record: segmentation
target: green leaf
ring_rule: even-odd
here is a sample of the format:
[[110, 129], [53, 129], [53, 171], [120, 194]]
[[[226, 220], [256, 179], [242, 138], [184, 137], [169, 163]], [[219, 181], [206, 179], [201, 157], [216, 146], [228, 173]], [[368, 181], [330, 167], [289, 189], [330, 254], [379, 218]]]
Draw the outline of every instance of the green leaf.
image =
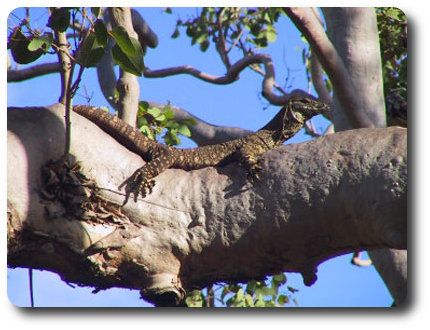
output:
[[274, 27], [268, 24], [266, 32], [267, 41], [270, 42], [274, 42], [276, 40], [277, 36], [277, 35], [276, 31]]
[[98, 44], [104, 47], [106, 47], [106, 46], [108, 42], [108, 33], [105, 25], [103, 21], [104, 20], [99, 19], [95, 22], [94, 26], [96, 39]]
[[31, 40], [27, 47], [29, 51], [36, 51], [40, 49], [44, 51], [45, 52], [50, 48], [53, 42], [53, 38], [52, 34], [48, 33], [40, 37], [36, 37]]
[[254, 302], [252, 296], [247, 294], [247, 296], [246, 294], [244, 298], [245, 307], [254, 307]]
[[258, 288], [255, 291], [256, 294], [259, 294], [263, 296], [271, 296], [277, 293], [272, 288], [265, 286], [262, 287]]
[[175, 28], [175, 29], [172, 35], [171, 34], [171, 38], [175, 39], [179, 37], [180, 33], [178, 28]]
[[21, 64], [27, 64], [33, 62], [39, 58], [44, 52], [42, 49], [38, 49], [35, 51], [29, 51], [28, 47], [30, 43], [30, 39], [23, 34], [19, 28], [16, 28], [12, 33], [9, 38], [8, 47], [11, 51], [12, 56], [15, 62]]
[[141, 128], [139, 127], [143, 126], [148, 126], [148, 122], [145, 117], [141, 116], [137, 118], [137, 127]]
[[[186, 123], [188, 125], [195, 125], [197, 124], [197, 120], [193, 118], [186, 118], [188, 119], [183, 119], [182, 122]], [[173, 117], [173, 110], [172, 112], [172, 119]]]
[[198, 43], [200, 44], [206, 41], [207, 41], [207, 35], [206, 31], [202, 31], [198, 33], [195, 37], [194, 39], [193, 37], [193, 43]]
[[121, 47], [117, 44], [113, 46], [111, 51], [114, 61], [125, 71], [133, 74], [140, 77], [143, 73], [144, 68], [143, 59], [143, 51], [139, 42], [136, 39], [132, 38], [128, 40], [130, 40], [133, 46], [134, 51], [132, 55], [126, 53], [122, 51]]
[[254, 280], [250, 280], [252, 281], [249, 281], [246, 288], [246, 292], [250, 294], [254, 294], [255, 292], [255, 290], [257, 286], [257, 282]]
[[104, 47], [99, 44], [95, 33], [90, 33], [81, 45], [79, 49], [79, 55], [78, 59], [84, 67], [92, 67], [96, 66], [98, 62], [103, 56], [105, 52]]
[[262, 296], [257, 296], [256, 300], [255, 298], [254, 306], [257, 307], [266, 307], [265, 301], [262, 298]]
[[150, 128], [149, 127], [144, 125], [145, 126], [141, 126], [139, 129], [143, 134], [152, 140], [154, 140], [154, 137]]
[[204, 300], [202, 294], [200, 290], [192, 290], [187, 296], [185, 300], [186, 303], [188, 307], [203, 307]]
[[285, 294], [280, 294], [277, 299], [278, 304], [281, 306], [282, 306], [289, 303], [289, 299], [288, 296], [284, 295]]
[[122, 52], [129, 56], [134, 56], [136, 49], [133, 43], [133, 39], [129, 37], [127, 32], [124, 27], [120, 26], [116, 26], [111, 32], [111, 33], [117, 44]]
[[164, 137], [163, 138], [166, 143], [167, 144], [172, 146], [175, 145], [179, 145], [181, 142], [176, 133], [177, 132], [171, 131], [167, 131]]
[[285, 284], [287, 280], [285, 274], [283, 273], [279, 273], [281, 274], [274, 275], [272, 278], [272, 283], [277, 286], [279, 287], [280, 285]]
[[166, 120], [166, 116], [162, 113], [161, 114], [154, 118], [154, 120], [155, 120], [161, 123]]
[[177, 121], [173, 120], [167, 120], [165, 124], [165, 127], [169, 129], [177, 129], [179, 125], [179, 123]]
[[204, 41], [200, 43], [200, 50], [203, 52], [205, 52], [208, 48], [210, 44], [208, 40], [206, 38]]
[[147, 113], [153, 116], [154, 118], [159, 116], [161, 112], [161, 110], [155, 107], [151, 108], [149, 108], [147, 109]]
[[[164, 116], [165, 114], [166, 119], [172, 119], [174, 118], [174, 114], [173, 110], [169, 109], [168, 109], [164, 111]], [[185, 122], [186, 120], [187, 119], [183, 120]]]
[[88, 56], [85, 67], [95, 67], [101, 59], [104, 56], [105, 52], [104, 48], [100, 47], [98, 47], [96, 48], [91, 50]]
[[102, 7], [91, 7], [91, 11], [92, 13], [96, 18], [100, 18], [102, 13]]
[[191, 132], [187, 125], [183, 124], [179, 124], [178, 131], [178, 133], [183, 135], [189, 137], [191, 136]]
[[189, 25], [186, 30], [186, 32], [187, 36], [191, 37], [195, 37], [194, 36], [195, 31], [193, 27]]
[[235, 296], [232, 298], [234, 298], [231, 304], [231, 307], [245, 307], [245, 296], [242, 289], [243, 288], [239, 289]]
[[294, 288], [290, 286], [287, 286], [287, 288], [290, 292], [294, 293], [299, 291], [299, 290]]
[[49, 18], [47, 26], [58, 32], [65, 32], [69, 26], [70, 22], [70, 15], [69, 8], [61, 7], [63, 8], [54, 8]]

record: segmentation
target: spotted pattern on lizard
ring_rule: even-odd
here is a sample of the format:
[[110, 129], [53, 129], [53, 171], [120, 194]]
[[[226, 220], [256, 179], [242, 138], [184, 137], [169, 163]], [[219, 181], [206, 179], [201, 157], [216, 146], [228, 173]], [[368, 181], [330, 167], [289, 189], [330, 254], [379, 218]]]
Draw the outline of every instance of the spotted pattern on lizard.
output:
[[148, 138], [137, 129], [129, 125], [117, 117], [112, 115], [101, 109], [90, 106], [74, 106], [74, 111], [92, 121], [121, 144], [133, 152], [141, 156], [147, 163], [132, 174], [119, 188], [125, 187], [126, 195], [124, 205], [128, 200], [131, 193], [136, 201], [139, 195], [145, 196], [151, 192], [155, 183], [153, 179], [168, 168], [175, 168], [187, 170], [192, 170], [212, 166], [216, 166], [234, 160], [239, 161], [248, 172], [248, 177], [252, 180], [259, 179], [261, 168], [258, 163], [261, 156], [264, 152], [277, 147], [297, 133], [309, 119], [318, 114], [328, 112], [328, 106], [321, 102], [308, 98], [291, 99], [277, 114], [272, 120], [259, 130], [244, 137], [222, 143], [194, 148], [182, 149], [176, 148], [159, 143]]

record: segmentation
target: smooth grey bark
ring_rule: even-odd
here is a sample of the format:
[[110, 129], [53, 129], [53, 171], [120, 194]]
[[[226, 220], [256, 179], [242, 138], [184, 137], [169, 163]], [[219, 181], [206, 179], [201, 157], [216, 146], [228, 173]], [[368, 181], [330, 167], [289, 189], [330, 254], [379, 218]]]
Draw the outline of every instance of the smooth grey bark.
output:
[[[139, 101], [140, 89], [137, 76], [133, 74], [120, 69], [120, 76], [116, 85], [119, 93], [119, 97], [117, 109], [118, 109], [120, 118], [129, 124], [135, 126], [137, 115]], [[130, 8], [126, 7], [108, 7], [109, 17], [109, 21], [113, 28], [120, 26], [124, 28], [130, 38], [138, 39], [138, 36], [133, 27]]]
[[[96, 205], [103, 205], [106, 220], [84, 219], [73, 212], [73, 207], [52, 199], [42, 198], [41, 169], [46, 162], [61, 155], [63, 144], [63, 130], [62, 107], [58, 105], [50, 108], [8, 109], [8, 265], [54, 270], [66, 281], [103, 288], [115, 286], [141, 289], [146, 298], [156, 302], [159, 295], [168, 294], [183, 298], [184, 291], [218, 281], [232, 280], [243, 281], [285, 271], [302, 273], [306, 285], [316, 281], [316, 266], [325, 260], [343, 253], [365, 249], [389, 248], [406, 249], [407, 131], [401, 128], [351, 130], [318, 138], [310, 142], [286, 146], [267, 152], [262, 159], [262, 180], [253, 185], [247, 181], [245, 171], [233, 163], [224, 167], [211, 167], [189, 172], [177, 169], [167, 170], [157, 177], [153, 193], [136, 203], [132, 201], [120, 209], [125, 196], [116, 188], [144, 162], [139, 157], [126, 150], [89, 121], [72, 113], [72, 155], [81, 165], [80, 171], [98, 187]], [[78, 200], [85, 199], [89, 192], [76, 195]], [[87, 190], [92, 191], [93, 185], [87, 184]]]
[[[376, 21], [375, 9], [370, 7], [356, 7], [352, 8], [336, 7], [321, 8], [327, 23], [327, 34], [335, 47], [337, 52], [342, 59], [350, 77], [353, 89], [362, 106], [362, 111], [366, 113], [373, 122], [376, 127], [386, 127], [385, 104], [383, 90], [381, 54], [379, 42], [379, 36]], [[345, 116], [345, 112], [339, 105], [338, 97], [341, 97], [334, 87], [334, 94], [333, 121], [336, 131], [339, 131], [352, 128]]]
[[[374, 8], [352, 8], [334, 7], [332, 8], [322, 8], [327, 25], [327, 33], [348, 70], [354, 90], [362, 105], [364, 110], [378, 128], [386, 126], [386, 115], [383, 89], [381, 56], [375, 12]], [[369, 255], [393, 297], [397, 306], [402, 304], [407, 294], [407, 251], [369, 251]], [[350, 130], [351, 126], [346, 118], [344, 110], [340, 107], [338, 97], [343, 97], [334, 90], [334, 103], [332, 109], [333, 120], [335, 131]]]

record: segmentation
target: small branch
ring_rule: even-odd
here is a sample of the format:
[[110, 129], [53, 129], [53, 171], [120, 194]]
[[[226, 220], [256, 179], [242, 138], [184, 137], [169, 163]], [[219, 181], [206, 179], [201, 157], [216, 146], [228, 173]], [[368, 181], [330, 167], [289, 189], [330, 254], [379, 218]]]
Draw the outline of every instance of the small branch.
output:
[[57, 51], [58, 56], [58, 60], [60, 64], [61, 82], [61, 94], [59, 102], [66, 105], [67, 91], [68, 84], [71, 77], [70, 73], [71, 69], [71, 60], [69, 56], [68, 51], [69, 46], [65, 32], [59, 32], [55, 31], [55, 47]]
[[284, 10], [299, 30], [305, 36], [332, 82], [340, 103], [353, 128], [368, 127], [373, 127], [375, 126], [363, 110], [360, 102], [354, 93], [354, 89], [347, 70], [342, 60], [331, 42], [328, 38], [322, 26], [310, 8], [284, 8]]
[[314, 53], [313, 54], [312, 52], [310, 61], [311, 65], [311, 76], [312, 82], [317, 93], [321, 101], [326, 102], [324, 103], [330, 104], [333, 102], [332, 98], [325, 84], [323, 77], [323, 72], [322, 67], [317, 57]]
[[[120, 69], [120, 76], [117, 82], [117, 87], [119, 94], [119, 105], [118, 109], [120, 118], [129, 124], [135, 126], [137, 114], [139, 98], [139, 92], [140, 88], [138, 82], [137, 77], [133, 74], [123, 71], [125, 70]], [[129, 37], [136, 39], [137, 41], [138, 37], [133, 28], [130, 8], [126, 7], [111, 7], [108, 9], [110, 21], [113, 27], [121, 26], [126, 30]]]
[[216, 43], [216, 48], [221, 57], [221, 59], [225, 65], [227, 69], [231, 67], [231, 64], [229, 59], [227, 50], [226, 46], [226, 42], [222, 27], [223, 22], [222, 21], [222, 16], [223, 16], [226, 9], [227, 8], [224, 8], [218, 13], [217, 18], [217, 25], [219, 36]]
[[[317, 56], [313, 53], [311, 53], [310, 63], [311, 65], [310, 69], [311, 71], [311, 76], [312, 82], [316, 91], [319, 96], [320, 100], [328, 104], [332, 104], [333, 102], [332, 98], [325, 84], [323, 77], [323, 70], [320, 62], [319, 61]], [[321, 26], [324, 27], [324, 23], [318, 11], [315, 7], [312, 7], [312, 11], [315, 16], [318, 20]]]
[[157, 47], [158, 43], [158, 38], [157, 36], [148, 25], [144, 19], [140, 14], [140, 13], [133, 9], [131, 9], [132, 24], [135, 32], [136, 32], [139, 38], [139, 41], [145, 45], [151, 48], [153, 48]]
[[65, 118], [65, 136], [64, 151], [62, 157], [55, 162], [58, 164], [63, 164], [67, 159], [69, 154], [71, 139], [70, 118], [70, 114], [72, 101], [72, 97], [71, 90], [74, 65], [69, 54], [69, 46], [65, 32], [59, 32], [55, 31], [55, 40], [58, 57], [61, 69], [60, 73], [61, 81], [61, 95], [59, 101], [60, 103], [65, 105], [64, 120]]
[[57, 62], [53, 63], [46, 63], [32, 66], [28, 68], [19, 70], [7, 70], [7, 82], [18, 82], [37, 77], [48, 74], [60, 72], [61, 68], [61, 64]]
[[271, 58], [268, 54], [258, 54], [245, 56], [230, 67], [224, 76], [217, 76], [206, 73], [187, 65], [157, 70], [151, 70], [145, 67], [144, 76], [147, 78], [158, 78], [181, 74], [188, 74], [206, 82], [223, 85], [231, 83], [238, 80], [240, 72], [252, 64], [261, 63], [264, 65], [265, 73], [263, 81], [262, 92], [263, 96], [273, 105], [284, 105], [292, 96], [296, 96], [298, 94], [309, 97], [310, 95], [303, 91], [296, 90], [289, 94], [280, 96], [275, 94], [273, 90], [275, 83], [275, 74], [273, 62]]
[[243, 27], [240, 32], [236, 38], [233, 42], [230, 47], [226, 52], [227, 54], [236, 46], [240, 39], [245, 29]]

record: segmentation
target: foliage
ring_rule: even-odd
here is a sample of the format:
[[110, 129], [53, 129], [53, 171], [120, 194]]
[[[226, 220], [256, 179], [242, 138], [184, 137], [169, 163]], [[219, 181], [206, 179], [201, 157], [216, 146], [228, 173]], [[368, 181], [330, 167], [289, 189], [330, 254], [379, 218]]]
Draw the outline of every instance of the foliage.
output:
[[[11, 30], [8, 44], [15, 62], [22, 64], [32, 63], [52, 48], [52, 54], [59, 50], [53, 37], [56, 32], [65, 32], [72, 29], [71, 35], [75, 40], [75, 48], [70, 52], [74, 62], [84, 68], [95, 67], [105, 53], [108, 45], [109, 36], [116, 42], [111, 51], [113, 59], [124, 71], [141, 76], [144, 68], [143, 59], [144, 53], [138, 39], [130, 38], [124, 28], [120, 26], [108, 30], [102, 17], [102, 9], [98, 8], [91, 8], [92, 15], [88, 15], [86, 8], [55, 8], [51, 10], [46, 26], [52, 30], [42, 34], [38, 31], [31, 28], [28, 20], [23, 20], [21, 24]], [[195, 124], [193, 120], [175, 121], [173, 113], [168, 104], [164, 109], [152, 108], [145, 102], [141, 102], [139, 106], [138, 121], [138, 127], [145, 135], [152, 139], [156, 139], [157, 135], [164, 133], [162, 137], [167, 145], [180, 145], [179, 133], [190, 138], [191, 133], [187, 125]]]
[[186, 119], [180, 122], [174, 120], [174, 114], [169, 104], [162, 109], [155, 107], [150, 107], [147, 102], [141, 101], [139, 104], [137, 126], [141, 131], [144, 134], [149, 138], [155, 140], [158, 135], [164, 134], [162, 137], [165, 143], [169, 145], [180, 145], [181, 141], [178, 134], [185, 136], [190, 137], [191, 133], [187, 125], [194, 125], [195, 121], [192, 119]]
[[[191, 45], [198, 44], [203, 52], [207, 50], [210, 45], [211, 40], [217, 48], [219, 52], [229, 52], [235, 47], [241, 49], [246, 56], [254, 53], [256, 49], [267, 47], [269, 42], [274, 42], [277, 37], [277, 33], [274, 24], [278, 19], [281, 13], [280, 8], [271, 7], [269, 8], [252, 8], [222, 7], [218, 8], [212, 7], [205, 7], [200, 9], [199, 15], [186, 21], [178, 20], [171, 38], [177, 38], [180, 34], [180, 28], [184, 28], [187, 36], [191, 38]], [[169, 8], [166, 12], [172, 12]]]
[[380, 40], [385, 94], [389, 94], [393, 90], [398, 90], [403, 98], [407, 101], [407, 22], [406, 15], [400, 9], [392, 7], [381, 7], [376, 9], [376, 14]]
[[208, 299], [216, 299], [221, 305], [229, 307], [282, 307], [292, 302], [298, 307], [297, 301], [292, 295], [299, 290], [286, 285], [287, 278], [284, 273], [272, 276], [269, 280], [263, 281], [259, 281], [253, 280], [244, 285], [240, 284], [222, 284], [218, 285], [216, 290], [221, 290], [220, 296], [210, 296], [208, 289], [208, 294], [204, 296], [203, 291], [198, 290], [194, 290], [189, 293], [186, 298], [186, 303], [188, 307], [197, 307], [210, 306]]
[[71, 52], [74, 63], [86, 68], [96, 66], [106, 51], [108, 37], [112, 37], [116, 42], [111, 51], [114, 60], [123, 70], [139, 76], [142, 75], [144, 67], [143, 62], [143, 51], [138, 39], [130, 38], [123, 27], [117, 27], [108, 32], [103, 19], [96, 19], [101, 16], [101, 12], [100, 8], [93, 8], [91, 11], [93, 15], [88, 14], [86, 8], [63, 8], [52, 8], [46, 26], [51, 30], [43, 34], [39, 31], [31, 29], [28, 20], [24, 20], [20, 25], [11, 29], [8, 41], [8, 46], [15, 61], [20, 64], [26, 64], [34, 62], [41, 56], [47, 53], [52, 46], [54, 52], [58, 51], [59, 45], [56, 45], [54, 38], [54, 33], [62, 33], [70, 30], [75, 40], [76, 47]]

